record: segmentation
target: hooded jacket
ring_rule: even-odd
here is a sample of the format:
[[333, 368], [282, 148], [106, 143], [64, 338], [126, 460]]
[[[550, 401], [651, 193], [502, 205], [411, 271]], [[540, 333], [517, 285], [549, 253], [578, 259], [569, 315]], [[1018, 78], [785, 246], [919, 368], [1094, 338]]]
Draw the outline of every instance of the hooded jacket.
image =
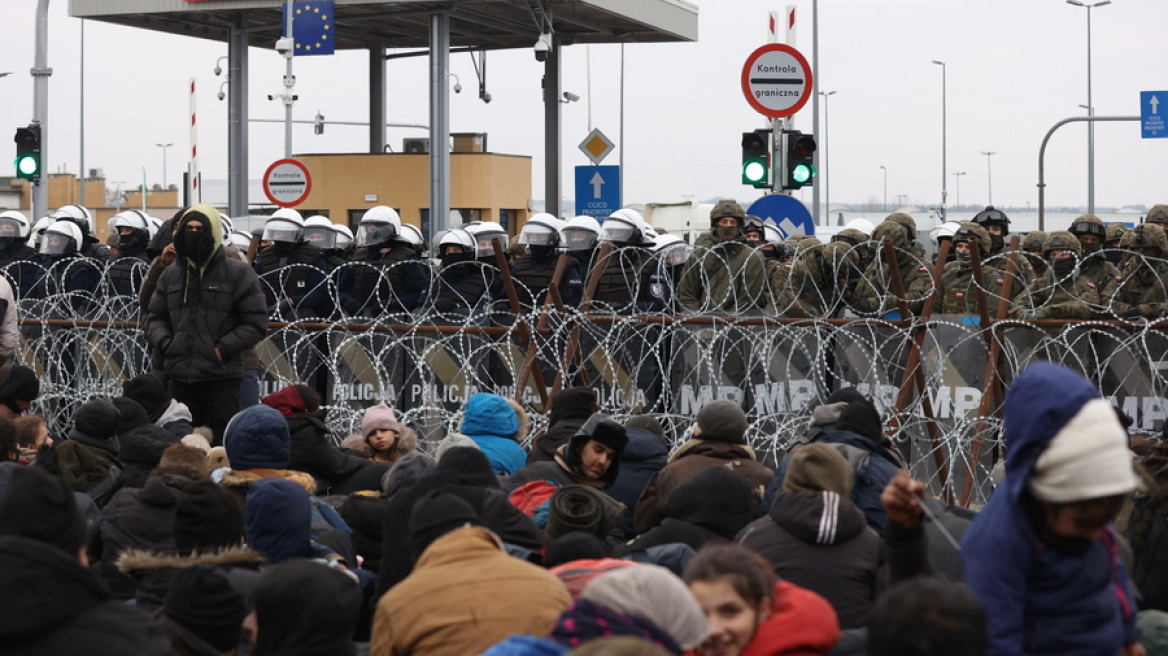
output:
[[361, 613], [363, 599], [360, 587], [352, 578], [321, 563], [296, 559], [263, 572], [256, 590], [256, 611], [259, 628], [254, 652], [255, 656], [340, 656], [357, 653], [350, 637]]
[[151, 425], [137, 427], [119, 436], [120, 448], [118, 456], [125, 466], [121, 478], [121, 487], [139, 488], [145, 485], [150, 474], [158, 465], [166, 448], [179, 442], [182, 437], [177, 437], [167, 429]]
[[547, 636], [561, 613], [572, 601], [566, 589], [555, 575], [539, 567], [507, 555], [497, 537], [488, 530], [474, 526], [457, 529], [437, 539], [422, 553], [412, 574], [384, 595], [377, 604], [369, 654], [375, 656], [410, 654], [414, 656], [444, 656], [458, 654], [478, 654], [511, 634], [528, 633], [538, 636]]
[[819, 595], [787, 581], [778, 581], [774, 586], [772, 612], [757, 629], [753, 639], [742, 652], [741, 656], [817, 656], [830, 652], [840, 639], [840, 628], [831, 606]]
[[178, 571], [197, 565], [213, 567], [223, 572], [232, 588], [243, 597], [249, 608], [253, 606], [255, 590], [259, 577], [259, 566], [266, 561], [262, 554], [244, 546], [237, 546], [218, 550], [181, 556], [171, 551], [129, 549], [123, 552], [117, 561], [118, 571], [124, 575], [133, 577], [137, 584], [134, 595], [136, 606], [153, 613], [162, 607], [175, 575]]
[[637, 534], [643, 534], [662, 522], [670, 495], [683, 484], [708, 468], [723, 467], [743, 475], [750, 485], [754, 499], [753, 512], [757, 514], [764, 490], [773, 473], [771, 469], [759, 463], [752, 449], [746, 445], [695, 438], [682, 445], [669, 459], [669, 464], [651, 478], [636, 503], [634, 526]]
[[529, 464], [540, 461], [552, 461], [559, 447], [567, 443], [579, 430], [596, 409], [596, 398], [595, 391], [587, 387], [577, 387], [562, 390], [554, 399], [546, 432], [534, 440], [527, 462]]
[[526, 413], [521, 417], [514, 406], [501, 396], [487, 393], [481, 393], [470, 396], [465, 406], [461, 428], [462, 433], [474, 441], [487, 456], [495, 473], [509, 475], [523, 467], [527, 460], [527, 453], [517, 442], [523, 438], [518, 436], [526, 420]]
[[616, 553], [626, 554], [665, 544], [684, 543], [696, 551], [708, 543], [729, 543], [754, 517], [754, 498], [750, 485], [742, 475], [729, 469], [714, 467], [705, 470], [676, 489], [670, 496], [662, 522]]
[[94, 572], [80, 564], [75, 557], [43, 542], [17, 536], [2, 536], [0, 540], [0, 590], [14, 592], [5, 596], [5, 609], [0, 615], [0, 643], [5, 654], [13, 656], [64, 656], [80, 653], [96, 656], [135, 654], [165, 656], [171, 654], [170, 644], [160, 634], [151, 617], [140, 609], [128, 606], [113, 598]]
[[[289, 387], [263, 398], [262, 403], [279, 411], [285, 418], [290, 435], [290, 454], [287, 468], [305, 472], [330, 486], [348, 478], [367, 467], [374, 466], [369, 460], [344, 453], [334, 445], [329, 436], [329, 430], [324, 421], [325, 413], [321, 411], [309, 412], [295, 387]], [[375, 480], [381, 478], [378, 474], [369, 478]], [[382, 474], [385, 467], [376, 467]]]
[[604, 491], [631, 510], [623, 516], [618, 524], [618, 529], [626, 536], [633, 537], [633, 512], [640, 494], [651, 478], [667, 464], [668, 450], [658, 437], [647, 429], [626, 427], [628, 443], [620, 456], [620, 470], [615, 483]]
[[151, 477], [142, 488], [122, 488], [103, 510], [93, 528], [99, 538], [101, 562], [115, 563], [122, 551], [129, 548], [152, 549], [173, 549], [175, 545], [173, 534], [175, 512], [179, 498], [195, 481], [191, 478], [173, 472]]
[[985, 607], [990, 646], [987, 655], [1092, 653], [1115, 654], [1123, 646], [1139, 639], [1132, 591], [1125, 567], [1117, 552], [1115, 530], [1109, 525], [1081, 556], [1063, 553], [1043, 542], [1026, 514], [1029, 479], [1039, 457], [1056, 435], [1089, 401], [1101, 397], [1097, 389], [1082, 377], [1054, 364], [1042, 362], [1033, 365], [1015, 379], [1005, 402], [1006, 479], [972, 523], [961, 544], [967, 584]]
[[881, 564], [881, 539], [867, 524], [863, 514], [850, 499], [828, 491], [781, 492], [775, 499], [766, 517], [755, 520], [742, 531], [737, 541], [756, 552], [771, 563], [778, 577], [819, 594], [828, 600], [836, 611], [841, 629], [864, 627], [868, 609], [875, 596], [877, 570]]
[[[206, 262], [199, 263], [183, 258], [163, 271], [150, 302], [145, 324], [145, 333], [151, 344], [162, 356], [165, 373], [172, 379], [185, 383], [192, 383], [241, 378], [244, 370], [242, 355], [244, 351], [257, 345], [267, 333], [268, 312], [257, 276], [246, 262], [226, 257], [222, 246], [222, 225], [219, 213], [209, 205], [199, 204], [184, 213], [177, 229], [183, 231], [193, 212], [201, 213], [208, 220], [207, 230], [217, 246]], [[218, 348], [222, 360], [215, 354]]]

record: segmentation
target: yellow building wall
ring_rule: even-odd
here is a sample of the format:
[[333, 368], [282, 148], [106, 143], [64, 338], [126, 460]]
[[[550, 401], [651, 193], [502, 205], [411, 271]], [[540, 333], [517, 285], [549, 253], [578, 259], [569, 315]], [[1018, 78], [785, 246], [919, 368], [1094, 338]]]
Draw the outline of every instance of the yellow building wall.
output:
[[[378, 154], [296, 155], [296, 159], [308, 167], [312, 180], [312, 188], [307, 198], [296, 209], [306, 215], [325, 212], [334, 222], [346, 223], [351, 217], [379, 204], [397, 209], [403, 221], [420, 226], [422, 210], [429, 207], [429, 157], [424, 154], [388, 153]], [[451, 208], [480, 210], [479, 219], [486, 221], [498, 221], [500, 210], [509, 210], [513, 219], [507, 225], [513, 236], [530, 213], [528, 209], [532, 185], [532, 157], [489, 153], [451, 153]]]

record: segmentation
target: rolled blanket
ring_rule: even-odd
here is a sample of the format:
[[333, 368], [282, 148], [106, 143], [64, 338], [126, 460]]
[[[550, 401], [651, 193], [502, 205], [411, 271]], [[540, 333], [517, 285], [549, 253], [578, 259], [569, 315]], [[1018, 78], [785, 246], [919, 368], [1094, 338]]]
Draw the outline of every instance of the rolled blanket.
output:
[[569, 485], [561, 488], [554, 493], [549, 502], [549, 513], [545, 531], [547, 538], [554, 539], [573, 531], [583, 531], [595, 535], [603, 541], [611, 533], [626, 510], [626, 506], [603, 492], [590, 487], [579, 485]]

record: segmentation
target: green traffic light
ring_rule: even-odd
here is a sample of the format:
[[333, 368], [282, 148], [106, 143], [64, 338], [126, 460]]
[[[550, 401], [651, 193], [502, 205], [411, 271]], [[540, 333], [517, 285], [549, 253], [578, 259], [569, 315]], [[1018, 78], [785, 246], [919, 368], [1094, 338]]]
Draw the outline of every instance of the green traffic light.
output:
[[767, 168], [761, 161], [748, 161], [743, 168], [743, 179], [749, 183], [752, 184], [765, 180], [767, 173]]
[[792, 180], [801, 184], [805, 184], [811, 180], [815, 175], [815, 171], [812, 166], [805, 164], [800, 164], [795, 166], [791, 174]]
[[16, 169], [20, 175], [30, 176], [36, 174], [38, 171], [38, 164], [35, 158], [28, 156], [18, 157], [15, 163]]

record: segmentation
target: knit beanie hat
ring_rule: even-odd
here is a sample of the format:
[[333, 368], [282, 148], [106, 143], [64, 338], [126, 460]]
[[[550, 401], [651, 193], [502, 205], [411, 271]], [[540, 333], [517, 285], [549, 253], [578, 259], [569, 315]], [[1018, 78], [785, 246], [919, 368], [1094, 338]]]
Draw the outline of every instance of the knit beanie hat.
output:
[[590, 387], [574, 387], [561, 390], [553, 399], [551, 405], [551, 411], [549, 415], [549, 425], [553, 425], [565, 419], [586, 419], [598, 409], [595, 391]]
[[413, 505], [408, 526], [408, 546], [411, 559], [415, 563], [427, 548], [435, 541], [450, 532], [468, 525], [481, 526], [481, 519], [470, 504], [461, 498], [451, 493], [438, 490], [434, 490], [417, 500]]
[[120, 414], [120, 422], [117, 429], [117, 434], [120, 436], [134, 429], [151, 423], [144, 409], [136, 402], [124, 396], [112, 399], [112, 403], [118, 410]]
[[745, 444], [745, 434], [748, 424], [746, 415], [739, 405], [729, 400], [718, 400], [705, 404], [698, 413], [696, 420], [702, 432], [697, 437], [704, 440], [726, 442], [738, 444]]
[[157, 376], [153, 374], [142, 374], [124, 382], [122, 390], [124, 396], [138, 402], [146, 412], [149, 419], [152, 423], [157, 421], [170, 404], [172, 399], [163, 381]]
[[6, 376], [0, 380], [0, 401], [10, 401], [10, 400], [31, 402], [39, 396], [40, 384], [34, 370], [28, 367], [20, 365], [13, 365]]
[[232, 418], [225, 429], [223, 443], [232, 468], [236, 470], [265, 469], [286, 469], [291, 460], [291, 441], [289, 427], [284, 417], [279, 411], [264, 405], [256, 405], [243, 410]]
[[50, 474], [42, 469], [30, 466], [12, 472], [8, 484], [7, 491], [0, 503], [0, 535], [16, 535], [51, 544], [71, 554], [86, 544], [86, 520], [78, 510], [72, 488], [63, 478]]
[[656, 565], [618, 568], [594, 578], [584, 589], [580, 597], [618, 612], [648, 620], [669, 635], [684, 650], [695, 649], [709, 636], [711, 629], [701, 608], [683, 581], [667, 569]]
[[812, 492], [827, 491], [834, 492], [844, 498], [850, 497], [854, 474], [851, 466], [838, 449], [828, 444], [815, 443], [801, 446], [792, 456], [787, 469], [782, 488], [783, 492]]
[[228, 651], [239, 645], [242, 623], [248, 611], [241, 595], [232, 589], [225, 575], [216, 569], [203, 565], [196, 565], [178, 571], [174, 576], [164, 602], [163, 613], [172, 620], [185, 628], [212, 647], [222, 652]]
[[583, 531], [572, 531], [555, 539], [547, 546], [542, 565], [549, 569], [559, 565], [577, 560], [606, 558], [608, 554], [603, 542], [594, 534]]
[[364, 414], [362, 421], [362, 434], [365, 439], [368, 439], [369, 435], [376, 430], [392, 430], [401, 433], [401, 426], [396, 417], [392, 409], [385, 403], [381, 403], [367, 409]]
[[876, 443], [882, 443], [884, 438], [883, 431], [883, 426], [880, 415], [874, 404], [866, 398], [858, 401], [849, 402], [845, 408], [843, 408], [835, 425], [836, 429], [863, 436]]
[[1062, 504], [1128, 493], [1138, 485], [1127, 446], [1128, 437], [1111, 407], [1105, 399], [1097, 398], [1089, 401], [1062, 427], [1036, 461], [1028, 482], [1029, 489], [1039, 500], [1051, 503]]
[[212, 551], [241, 545], [244, 533], [243, 513], [238, 503], [218, 485], [208, 480], [201, 480], [188, 487], [179, 497], [176, 507], [173, 534], [176, 548], [183, 553]]
[[637, 415], [630, 418], [626, 423], [626, 428], [636, 428], [646, 430], [654, 435], [664, 446], [669, 447], [669, 441], [665, 436], [664, 428], [658, 419], [651, 415]]
[[109, 401], [98, 399], [93, 399], [81, 405], [74, 414], [74, 426], [77, 431], [85, 435], [99, 440], [108, 439], [116, 437], [122, 420], [120, 411], [114, 404]]

